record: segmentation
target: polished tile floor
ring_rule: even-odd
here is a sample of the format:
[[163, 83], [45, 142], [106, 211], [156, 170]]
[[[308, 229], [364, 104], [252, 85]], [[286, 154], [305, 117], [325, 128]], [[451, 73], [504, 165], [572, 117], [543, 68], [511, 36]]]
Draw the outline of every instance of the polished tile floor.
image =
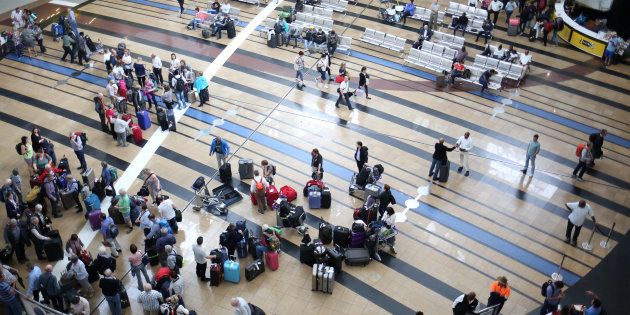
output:
[[[216, 160], [207, 155], [213, 135], [227, 140], [235, 154], [230, 158], [235, 172], [238, 158], [252, 158], [258, 166], [264, 158], [278, 167], [277, 186], [289, 185], [299, 190], [309, 176], [309, 150], [317, 147], [324, 156], [325, 180], [333, 195], [332, 209], [308, 210], [312, 236], [320, 219], [349, 227], [353, 209], [362, 203], [347, 194], [348, 181], [356, 167], [353, 158], [355, 141], [361, 141], [370, 148], [370, 164], [382, 163], [386, 170], [382, 181], [393, 187], [398, 204], [395, 211], [405, 213], [407, 220], [398, 224], [397, 256], [385, 255], [383, 263], [373, 262], [366, 267], [345, 267], [331, 296], [310, 291], [310, 268], [299, 263], [296, 246], [301, 238], [293, 231], [287, 231], [279, 271], [268, 271], [253, 281], [210, 288], [195, 279], [191, 246], [201, 234], [208, 249], [218, 246], [218, 236], [229, 222], [245, 217], [252, 225], [275, 224], [274, 213], [258, 214], [247, 199], [231, 207], [227, 218], [186, 209], [176, 248], [185, 256], [186, 304], [201, 314], [230, 314], [229, 298], [241, 296], [272, 314], [294, 314], [298, 309], [305, 314], [343, 313], [352, 314], [383, 313], [403, 314], [422, 309], [427, 314], [448, 314], [453, 299], [462, 292], [474, 290], [484, 303], [490, 283], [499, 275], [507, 276], [513, 292], [502, 313], [523, 315], [541, 305], [539, 288], [566, 255], [562, 273], [569, 285], [577, 281], [604, 259], [619, 237], [628, 231], [630, 140], [629, 67], [623, 63], [603, 70], [597, 60], [564, 45], [546, 47], [519, 37], [507, 37], [501, 17], [493, 44], [513, 43], [519, 52], [530, 45], [534, 62], [531, 73], [515, 94], [513, 88], [480, 96], [477, 86], [467, 85], [435, 90], [432, 74], [424, 69], [402, 66], [403, 57], [357, 41], [366, 26], [413, 40], [420, 23], [410, 19], [405, 27], [384, 25], [376, 19], [378, 3], [361, 1], [348, 7], [348, 14], [334, 14], [336, 32], [353, 38], [353, 55], [336, 54], [331, 66], [334, 74], [345, 61], [355, 88], [361, 66], [369, 68], [371, 99], [351, 98], [356, 110], [335, 109], [336, 85], [314, 85], [316, 57], [307, 57], [306, 88], [296, 90], [292, 62], [298, 50], [291, 47], [270, 49], [256, 31], [247, 38], [214, 77], [210, 86], [211, 106], [191, 106], [146, 165], [158, 174], [165, 190], [182, 209], [193, 196], [189, 188], [196, 177], [216, 175]], [[58, 156], [67, 155], [73, 168], [78, 164], [66, 137], [69, 131], [82, 130], [89, 134], [88, 164], [97, 169], [99, 160], [106, 160], [123, 171], [141, 150], [141, 146], [117, 147], [111, 136], [101, 132], [91, 99], [97, 92], [104, 92], [106, 73], [100, 55], [94, 55], [95, 67], [87, 69], [60, 61], [61, 45], [46, 36], [47, 54], [34, 58], [8, 58], [0, 61], [0, 117], [1, 143], [7, 153], [1, 159], [0, 174], [9, 174], [14, 167], [27, 174], [22, 160], [13, 153], [13, 145], [36, 124], [55, 143]], [[188, 31], [185, 26], [192, 16], [178, 17], [175, 0], [95, 0], [78, 8], [78, 28], [110, 47], [124, 40], [133, 53], [147, 61], [153, 52], [166, 61], [172, 51], [198, 71], [206, 69], [231, 39], [202, 39], [199, 31]], [[459, 164], [458, 153], [450, 153], [451, 175], [448, 183], [432, 185], [431, 194], [419, 197], [420, 207], [405, 211], [405, 200], [416, 198], [418, 186], [428, 186], [427, 177], [434, 142], [442, 136], [450, 146], [468, 130], [475, 144], [470, 158], [471, 176], [465, 177], [455, 171]], [[614, 222], [616, 226], [608, 250], [597, 246], [605, 237], [597, 230], [591, 253], [563, 243], [567, 212], [563, 203], [585, 198], [594, 208], [600, 228], [605, 234]], [[587, 130], [607, 128], [610, 134], [604, 146], [605, 156], [581, 183], [569, 178], [576, 161], [575, 146], [588, 138]], [[519, 172], [531, 135], [539, 133], [542, 150], [534, 177]], [[65, 239], [84, 228], [84, 217], [69, 210], [53, 223]], [[128, 251], [124, 251], [115, 274], [128, 285], [132, 300], [138, 293], [126, 262]], [[241, 11], [240, 20], [246, 24], [262, 9], [233, 1]], [[99, 291], [90, 301], [97, 313], [108, 314], [108, 308]], [[143, 244], [140, 230], [120, 237], [124, 249], [132, 243]], [[471, 58], [482, 49], [468, 33], [465, 42]], [[502, 114], [493, 117], [493, 110], [506, 97], [514, 101]], [[83, 233], [90, 241], [89, 249], [96, 252], [102, 237]], [[143, 132], [145, 140], [159, 132], [152, 112], [153, 127]], [[593, 229], [589, 222], [582, 231], [580, 242], [586, 241]], [[139, 313], [140, 305], [134, 301], [126, 314]], [[207, 4], [201, 1], [187, 1], [187, 9]], [[138, 178], [129, 190], [135, 193], [143, 182]], [[428, 7], [429, 1], [422, 0], [415, 5]], [[220, 185], [212, 179], [210, 188]], [[240, 261], [243, 268], [250, 258]], [[82, 70], [81, 75], [67, 76]]]

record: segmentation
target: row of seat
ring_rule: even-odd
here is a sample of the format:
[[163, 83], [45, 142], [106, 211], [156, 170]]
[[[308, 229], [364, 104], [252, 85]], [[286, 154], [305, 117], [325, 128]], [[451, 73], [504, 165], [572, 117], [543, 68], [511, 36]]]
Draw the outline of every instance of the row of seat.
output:
[[483, 69], [494, 69], [500, 74], [511, 80], [517, 81], [517, 86], [524, 77], [526, 73], [526, 67], [517, 63], [512, 63], [498, 60], [493, 58], [480, 55], [476, 55], [474, 62], [474, 66]]
[[305, 27], [313, 25], [316, 28], [323, 28], [327, 30], [326, 32], [331, 29], [332, 29], [334, 22], [332, 19], [319, 16], [314, 16], [314, 15], [301, 12], [296, 13], [296, 20], [292, 22], [297, 24], [304, 25]]
[[324, 8], [332, 9], [333, 11], [338, 12], [344, 13], [347, 9], [348, 3], [348, 1], [344, 0], [321, 0], [320, 5]]
[[443, 57], [450, 58], [451, 61], [456, 56], [457, 52], [456, 50], [446, 47], [446, 46], [427, 41], [424, 41], [421, 50], [424, 52]]
[[405, 49], [406, 39], [401, 37], [390, 34], [385, 34], [384, 32], [376, 31], [372, 29], [366, 28], [365, 32], [361, 36], [360, 40], [367, 43], [385, 48], [394, 51], [401, 52]]
[[465, 12], [469, 19], [482, 19], [482, 20], [486, 19], [488, 15], [488, 11], [486, 9], [478, 8], [473, 7], [466, 4], [462, 4], [455, 2], [449, 2], [449, 5], [446, 11], [446, 13], [457, 16], [461, 15]]
[[310, 15], [320, 16], [321, 17], [325, 18], [332, 19], [333, 11], [333, 10], [328, 8], [318, 7], [310, 5], [304, 5], [303, 13]]
[[[249, 4], [256, 4], [258, 7], [260, 4], [260, 0], [237, 0], [237, 1]], [[208, 2], [210, 3], [208, 5], [210, 6], [212, 2]]]
[[430, 41], [441, 44], [449, 47], [455, 49], [460, 50], [464, 45], [465, 41], [465, 37], [455, 36], [447, 33], [436, 31], [435, 30]]
[[[347, 36], [339, 36], [339, 41], [337, 47], [337, 51], [351, 55], [352, 38]], [[268, 30], [273, 30], [276, 20], [271, 18], [266, 18], [262, 24], [258, 34], [262, 37], [266, 38]], [[290, 30], [295, 29], [297, 33], [303, 35], [302, 33], [305, 26], [301, 24], [292, 23], [288, 24]], [[298, 40], [298, 45], [303, 48], [304, 46], [303, 39]], [[326, 33], [331, 29], [322, 28]]]
[[[427, 21], [427, 23], [430, 19], [431, 14], [431, 10], [426, 8], [416, 6], [415, 9], [414, 15], [409, 17], [411, 18], [423, 21]], [[445, 16], [445, 12], [443, 11], [438, 11], [437, 21], [436, 22], [440, 25], [442, 24]]]
[[[203, 29], [211, 29], [212, 23], [214, 23], [215, 18], [217, 14], [215, 14], [207, 12], [204, 17], [200, 26]], [[240, 19], [240, 9], [235, 7], [230, 7], [229, 13], [228, 14], [232, 20], [233, 20], [235, 25], [239, 23]]]
[[[468, 22], [466, 27], [466, 31], [470, 33], [476, 34], [481, 31], [482, 31], [483, 21], [485, 20], [479, 19], [468, 18]], [[449, 24], [449, 28], [453, 29], [454, 27], [453, 23], [452, 22]], [[458, 17], [460, 17], [454, 15], [453, 18]]]

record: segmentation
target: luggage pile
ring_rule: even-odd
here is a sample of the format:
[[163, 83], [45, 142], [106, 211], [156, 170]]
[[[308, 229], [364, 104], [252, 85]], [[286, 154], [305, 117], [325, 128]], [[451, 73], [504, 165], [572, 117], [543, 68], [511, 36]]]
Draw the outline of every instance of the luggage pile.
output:
[[273, 204], [272, 208], [276, 213], [276, 226], [283, 228], [296, 228], [299, 234], [304, 234], [307, 229], [304, 225], [306, 214], [302, 206], [297, 206], [288, 202], [288, 199], [283, 196], [277, 199]]
[[309, 180], [303, 189], [304, 196], [308, 198], [308, 203], [310, 209], [330, 208], [331, 204], [331, 196], [330, 189], [324, 185], [323, 181], [319, 180]]
[[378, 183], [384, 171], [382, 164], [377, 164], [372, 167], [366, 164], [365, 164], [359, 173], [353, 173], [349, 187], [349, 194], [364, 201], [369, 196], [378, 196], [382, 189], [381, 185]]

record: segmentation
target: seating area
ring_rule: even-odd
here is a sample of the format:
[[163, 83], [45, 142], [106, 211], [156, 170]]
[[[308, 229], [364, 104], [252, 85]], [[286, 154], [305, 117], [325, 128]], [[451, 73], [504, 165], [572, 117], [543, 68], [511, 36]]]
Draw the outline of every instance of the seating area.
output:
[[[260, 4], [260, 0], [237, 0], [237, 1], [249, 4], [256, 4], [258, 7]], [[209, 5], [212, 3], [210, 2], [208, 5]]]
[[[345, 53], [349, 55], [351, 54], [352, 38], [347, 36], [339, 36], [339, 40], [337, 48], [337, 52]], [[266, 18], [259, 29], [259, 36], [266, 38], [268, 30], [273, 30], [276, 20], [271, 18]], [[307, 27], [308, 25], [297, 23], [288, 24], [290, 29], [296, 29], [301, 36], [305, 35], [303, 33], [304, 27]], [[303, 39], [299, 39], [298, 42], [299, 47], [304, 47]], [[330, 29], [321, 27], [327, 34]]]
[[387, 34], [383, 32], [373, 30], [373, 29], [366, 28], [360, 39], [363, 42], [381, 47], [398, 52], [403, 52], [406, 42], [405, 38], [395, 36], [391, 34]]
[[344, 0], [321, 0], [320, 5], [322, 7], [327, 9], [331, 9], [336, 12], [346, 13], [345, 12], [346, 10], [348, 5], [348, 1]]
[[334, 21], [330, 18], [326, 18], [308, 13], [298, 12], [296, 15], [296, 20], [290, 24], [296, 24], [305, 27], [314, 26], [316, 29], [321, 28], [326, 32], [331, 31]]
[[449, 47], [453, 49], [460, 50], [464, 45], [465, 41], [465, 37], [455, 36], [444, 32], [434, 31], [433, 35], [430, 40], [434, 43], [440, 44]]
[[[404, 59], [404, 63], [409, 63], [417, 65], [421, 67], [427, 68], [435, 72], [450, 71], [452, 63], [452, 57], [444, 56], [436, 50], [436, 52], [424, 50], [419, 50], [412, 47], [407, 57]], [[434, 46], [440, 46], [439, 44]]]
[[332, 19], [333, 10], [328, 8], [318, 7], [310, 5], [304, 5], [304, 9], [303, 12], [304, 14], [318, 16], [329, 19]]
[[[469, 17], [468, 19], [468, 23], [466, 29], [467, 32], [475, 34], [482, 30], [482, 27], [484, 19], [471, 18]], [[454, 27], [451, 22], [450, 24], [448, 24], [449, 28], [453, 29]], [[453, 15], [453, 18], [458, 17], [460, 16], [458, 15]]]
[[484, 70], [489, 69], [494, 69], [502, 76], [510, 80], [515, 81], [517, 87], [526, 74], [526, 67], [517, 63], [512, 63], [480, 55], [476, 55], [473, 66]]
[[483, 20], [487, 18], [488, 14], [486, 9], [477, 8], [466, 5], [468, 4], [463, 4], [455, 2], [449, 2], [449, 5], [446, 11], [447, 14], [451, 14], [453, 16], [459, 16], [466, 12], [467, 17], [472, 20], [475, 19], [479, 19]]
[[[431, 14], [431, 10], [426, 8], [416, 6], [415, 8], [415, 12], [413, 16], [410, 16], [410, 18], [428, 22], [430, 19]], [[445, 12], [443, 11], [438, 11], [437, 22], [441, 26], [444, 20], [445, 14]]]
[[337, 50], [335, 51], [345, 53], [348, 55], [351, 55], [351, 51], [352, 39], [351, 37], [343, 36], [339, 36], [339, 42], [337, 46]]
[[[205, 29], [211, 29], [212, 23], [214, 22], [216, 15], [208, 12], [205, 16], [205, 17], [200, 26], [200, 28]], [[240, 9], [235, 7], [231, 7], [229, 12], [228, 14], [232, 20], [233, 20], [235, 25], [239, 24], [240, 18]]]

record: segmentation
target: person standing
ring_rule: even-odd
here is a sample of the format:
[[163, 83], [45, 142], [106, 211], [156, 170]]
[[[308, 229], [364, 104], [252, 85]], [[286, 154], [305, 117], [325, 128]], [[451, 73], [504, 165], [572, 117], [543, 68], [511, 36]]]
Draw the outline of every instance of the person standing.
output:
[[488, 22], [489, 20], [489, 15], [492, 14], [493, 16], [493, 20], [492, 24], [494, 25], [497, 23], [499, 12], [503, 9], [504, 5], [502, 1], [497, 0], [493, 0], [490, 4], [488, 10]]
[[28, 260], [25, 253], [25, 246], [28, 240], [27, 236], [29, 232], [19, 226], [16, 218], [10, 218], [9, 223], [5, 226], [4, 235], [4, 239], [6, 244], [10, 245], [11, 249], [15, 252], [17, 260], [21, 264], [25, 263]]
[[114, 228], [111, 227], [112, 225], [115, 226], [115, 224], [112, 218], [107, 216], [105, 213], [101, 213], [100, 217], [101, 219], [101, 227], [100, 231], [103, 236], [105, 243], [112, 247], [111, 253], [114, 258], [117, 258], [122, 251], [121, 247], [116, 238], [119, 235], [115, 235]]
[[540, 310], [540, 315], [545, 315], [553, 311], [558, 309], [558, 305], [560, 301], [564, 296], [563, 288], [565, 284], [561, 281], [555, 281], [547, 286], [546, 290], [545, 299], [543, 304]]
[[7, 186], [10, 187], [10, 179], [7, 179], [7, 183], [2, 188], [0, 193], [2, 193], [5, 201], [7, 216], [10, 219], [19, 219], [20, 215], [20, 205], [17, 198], [14, 193], [11, 189], [5, 190]]
[[538, 141], [539, 135], [535, 134], [532, 141], [528, 144], [528, 146], [526, 150], [526, 159], [524, 168], [520, 171], [524, 174], [527, 174], [527, 170], [530, 163], [531, 161], [531, 170], [530, 177], [532, 177], [534, 173], [535, 169], [535, 163], [537, 155], [540, 153], [540, 149], [541, 147], [539, 142]]
[[165, 249], [167, 245], [174, 245], [177, 241], [175, 237], [171, 234], [169, 234], [168, 229], [164, 227], [160, 229], [160, 237], [158, 237], [155, 243], [156, 244], [156, 248], [158, 252], [160, 264], [165, 267], [168, 258], [166, 249]]
[[430, 14], [429, 23], [429, 27], [433, 30], [437, 30], [437, 19], [440, 6], [439, 5], [438, 0], [434, 0], [436, 1], [432, 3], [429, 8], [431, 12]]
[[83, 61], [88, 62], [89, 60], [88, 56], [87, 55], [86, 41], [83, 32], [80, 32], [76, 39], [77, 39], [77, 43], [78, 53], [77, 53], [79, 65], [83, 66]]
[[45, 272], [41, 274], [37, 283], [40, 292], [42, 292], [45, 301], [49, 301], [54, 309], [63, 313], [64, 309], [63, 300], [61, 289], [58, 280], [52, 272], [53, 268], [51, 264], [45, 266]]
[[94, 292], [94, 291], [88, 279], [89, 275], [87, 271], [84, 263], [80, 260], [79, 260], [77, 255], [72, 255], [69, 257], [70, 263], [70, 267], [69, 272], [73, 273], [76, 279], [81, 286], [81, 290], [83, 291], [83, 295], [88, 298], [91, 298]]
[[45, 234], [42, 227], [44, 223], [42, 221], [40, 226], [40, 220], [38, 216], [32, 216], [30, 220], [31, 225], [30, 223], [29, 227], [31, 238], [33, 242], [35, 249], [37, 257], [40, 261], [46, 259], [43, 253], [44, 249], [43, 246], [43, 242], [52, 239], [44, 235]]
[[202, 281], [209, 281], [209, 278], [205, 276], [207, 267], [207, 260], [214, 257], [206, 254], [206, 250], [202, 247], [203, 241], [203, 237], [199, 236], [197, 239], [196, 244], [194, 244], [192, 248], [196, 265], [196, 274], [198, 278]]
[[138, 83], [140, 87], [144, 87], [146, 79], [146, 69], [142, 60], [139, 56], [136, 61], [133, 65], [133, 68], [137, 78]]
[[213, 140], [211, 144], [210, 151], [210, 156], [216, 153], [217, 165], [220, 169], [222, 165], [227, 163], [227, 158], [230, 152], [230, 148], [227, 142], [223, 141], [221, 137], [217, 136]]
[[432, 179], [434, 181], [438, 179], [439, 173], [441, 166], [448, 163], [447, 152], [453, 151], [457, 146], [450, 147], [452, 148], [447, 148], [444, 144], [444, 138], [440, 138], [438, 142], [435, 145], [435, 149], [432, 157], [433, 159], [430, 168], [429, 177], [433, 176]]
[[146, 185], [149, 191], [153, 204], [157, 203], [156, 202], [157, 197], [161, 194], [161, 184], [159, 179], [155, 173], [154, 173], [151, 169], [147, 168], [143, 170], [143, 173], [145, 177], [144, 185]]
[[514, 1], [516, 0], [509, 0], [505, 5], [504, 9], [505, 9], [506, 15], [506, 19], [505, 21], [507, 25], [509, 22], [509, 20], [513, 12], [518, 6], [518, 4]]
[[298, 84], [304, 85], [304, 73], [303, 73], [305, 66], [304, 57], [303, 59], [304, 53], [303, 51], [299, 51], [298, 54], [294, 60], [294, 69], [296, 72], [296, 80]]
[[487, 308], [495, 305], [499, 305], [493, 312], [492, 314], [499, 314], [505, 302], [509, 298], [511, 291], [508, 285], [508, 279], [504, 276], [499, 276], [497, 280], [492, 283], [490, 287], [490, 294], [487, 303]]
[[254, 170], [254, 177], [251, 182], [250, 189], [251, 194], [255, 197], [258, 207], [258, 212], [262, 214], [266, 211], [267, 203], [265, 193], [267, 190], [269, 185], [267, 181], [261, 176], [258, 170]]
[[160, 305], [163, 300], [162, 294], [157, 291], [152, 289], [151, 283], [144, 283], [144, 291], [139, 294], [138, 299], [138, 303], [142, 304], [144, 315], [158, 315], [160, 310]]
[[162, 62], [158, 55], [152, 54], [151, 53], [152, 67], [152, 71], [156, 78], [156, 83], [160, 85], [161, 86], [163, 86], [164, 82], [162, 71]]
[[71, 193], [77, 209], [76, 213], [80, 213], [83, 212], [83, 207], [81, 201], [79, 197], [80, 193], [80, 189], [79, 185], [80, 185], [77, 179], [75, 179], [73, 175], [67, 175], [66, 180], [67, 180], [67, 184], [68, 186], [67, 191]]
[[131, 244], [130, 247], [131, 256], [128, 259], [130, 264], [131, 270], [132, 275], [136, 278], [138, 286], [138, 290], [141, 291], [143, 290], [143, 285], [142, 276], [144, 276], [146, 283], [150, 283], [151, 281], [146, 269], [146, 265], [143, 262], [143, 256], [147, 253], [140, 252], [135, 244]]
[[335, 104], [335, 108], [339, 108], [339, 104], [342, 100], [343, 97], [344, 102], [348, 107], [349, 110], [353, 110], [352, 104], [350, 103], [349, 94], [350, 96], [349, 89], [349, 76], [344, 76], [344, 80], [340, 83], [339, 87], [337, 90], [338, 94], [338, 98]]
[[[339, 38], [334, 29], [331, 29], [328, 34], [326, 44], [327, 42], [327, 49], [329, 58], [332, 58], [337, 48], [338, 42], [339, 42]], [[329, 65], [330, 67], [330, 63], [329, 61]]]
[[69, 137], [70, 139], [71, 146], [80, 163], [80, 165], [77, 169], [84, 171], [87, 169], [85, 157], [84, 152], [84, 145], [80, 136], [77, 135], [77, 133], [70, 133]]
[[252, 304], [247, 302], [244, 298], [240, 297], [236, 297], [231, 299], [230, 304], [234, 309], [234, 314], [239, 315], [245, 315], [262, 314], [266, 313], [263, 310], [256, 306]]
[[7, 312], [6, 314], [11, 315], [22, 315], [23, 309], [20, 301], [18, 298], [15, 287], [6, 281], [5, 280], [4, 274], [0, 272], [0, 303]]
[[119, 210], [123, 218], [125, 223], [128, 227], [127, 234], [131, 233], [133, 230], [133, 224], [131, 221], [130, 213], [131, 209], [131, 201], [127, 193], [126, 189], [122, 188], [119, 190], [119, 194], [118, 203], [114, 207]]
[[364, 163], [365, 165], [368, 161], [368, 147], [364, 146], [362, 142], [357, 140], [356, 145], [356, 149], [354, 157], [357, 164], [358, 170], [359, 173], [363, 169]]
[[168, 221], [170, 227], [173, 233], [178, 234], [178, 227], [176, 219], [176, 212], [177, 208], [171, 199], [164, 199], [163, 196], [157, 196], [156, 200], [161, 217]]
[[75, 296], [70, 299], [70, 313], [73, 315], [89, 315], [91, 310], [90, 309], [89, 301], [86, 299], [82, 297], [78, 296]]
[[592, 152], [593, 144], [589, 141], [586, 145], [581, 151], [578, 163], [573, 172], [571, 178], [577, 178], [578, 181], [583, 181], [583, 175], [592, 161], [593, 161], [593, 156]]
[[592, 153], [593, 159], [591, 162], [590, 166], [595, 166], [594, 159], [599, 159], [603, 158], [603, 152], [602, 148], [604, 143], [604, 139], [607, 134], [607, 130], [605, 129], [600, 129], [602, 130], [598, 133], [594, 133], [589, 136], [589, 141], [593, 144]]
[[458, 169], [458, 174], [465, 170], [464, 176], [469, 176], [469, 153], [473, 147], [473, 143], [469, 132], [465, 132], [463, 136], [458, 139], [455, 146], [459, 149], [460, 155], [459, 153], [460, 161], [460, 166]]
[[[369, 83], [369, 74], [367, 74], [367, 67], [363, 66], [360, 73], [359, 74], [359, 80], [358, 89], [364, 88], [365, 92], [366, 99], [371, 99], [371, 97], [369, 97], [368, 87]], [[357, 94], [357, 92], [356, 88], [354, 93], [355, 97]]]
[[40, 277], [42, 273], [40, 268], [29, 261], [25, 264], [28, 271], [28, 287], [26, 293], [27, 296], [35, 301], [39, 302], [39, 295], [40, 289], [38, 283]]
[[323, 178], [323, 171], [324, 173], [323, 164], [323, 158], [318, 149], [314, 148], [311, 153], [311, 167], [312, 177], [313, 179], [322, 180]]
[[71, 63], [74, 63], [74, 59], [75, 57], [72, 50], [72, 46], [74, 45], [75, 41], [69, 34], [70, 33], [66, 33], [62, 38], [62, 47], [64, 51], [64, 52], [60, 60], [64, 62], [66, 61], [66, 57], [70, 54]]
[[389, 207], [390, 203], [392, 205], [396, 204], [396, 201], [394, 197], [391, 192], [391, 188], [388, 184], [384, 184], [382, 192], [378, 195], [377, 199], [379, 200], [379, 209], [378, 209], [381, 220], [385, 213], [385, 210]]
[[51, 205], [52, 213], [54, 218], [58, 218], [63, 216], [59, 211], [59, 205], [58, 207], [59, 197], [59, 192], [57, 187], [55, 183], [54, 176], [55, 176], [53, 172], [49, 172], [44, 182], [43, 186], [45, 193], [46, 198], [48, 199]]
[[128, 145], [126, 141], [127, 134], [127, 130], [131, 120], [127, 121], [122, 119], [122, 115], [120, 114], [119, 113], [117, 117], [113, 119], [114, 131], [116, 134], [118, 143], [117, 146], [127, 147]]
[[112, 315], [121, 315], [122, 313], [121, 301], [119, 293], [122, 283], [112, 275], [112, 271], [110, 269], [106, 269], [104, 273], [104, 277], [100, 279], [99, 284], [103, 294], [109, 306], [110, 311]]
[[[588, 215], [591, 219], [594, 225], [596, 224], [596, 220], [591, 206], [587, 204], [585, 200], [581, 200], [578, 202], [571, 202], [565, 204], [566, 208], [570, 211], [567, 222], [567, 227], [565, 237], [565, 243], [569, 244], [569, 243], [573, 246], [577, 246], [577, 240], [579, 236], [582, 226]], [[573, 238], [570, 237], [573, 230]]]
[[104, 100], [104, 96], [102, 93], [98, 93], [98, 95], [93, 99], [94, 101], [94, 109], [97, 113], [99, 116], [102, 131], [109, 132], [109, 129], [108, 124], [106, 120], [105, 113], [107, 107]]
[[114, 196], [115, 196], [116, 192], [114, 186], [115, 179], [112, 176], [112, 172], [110, 171], [110, 167], [107, 162], [103, 161], [101, 163], [102, 170], [101, 171], [101, 175], [100, 179], [105, 187], [110, 187], [112, 191]]
[[476, 298], [476, 293], [471, 291], [467, 294], [463, 294], [457, 297], [454, 301], [452, 305], [453, 315], [465, 315], [470, 313], [474, 311], [478, 305], [478, 301]]

